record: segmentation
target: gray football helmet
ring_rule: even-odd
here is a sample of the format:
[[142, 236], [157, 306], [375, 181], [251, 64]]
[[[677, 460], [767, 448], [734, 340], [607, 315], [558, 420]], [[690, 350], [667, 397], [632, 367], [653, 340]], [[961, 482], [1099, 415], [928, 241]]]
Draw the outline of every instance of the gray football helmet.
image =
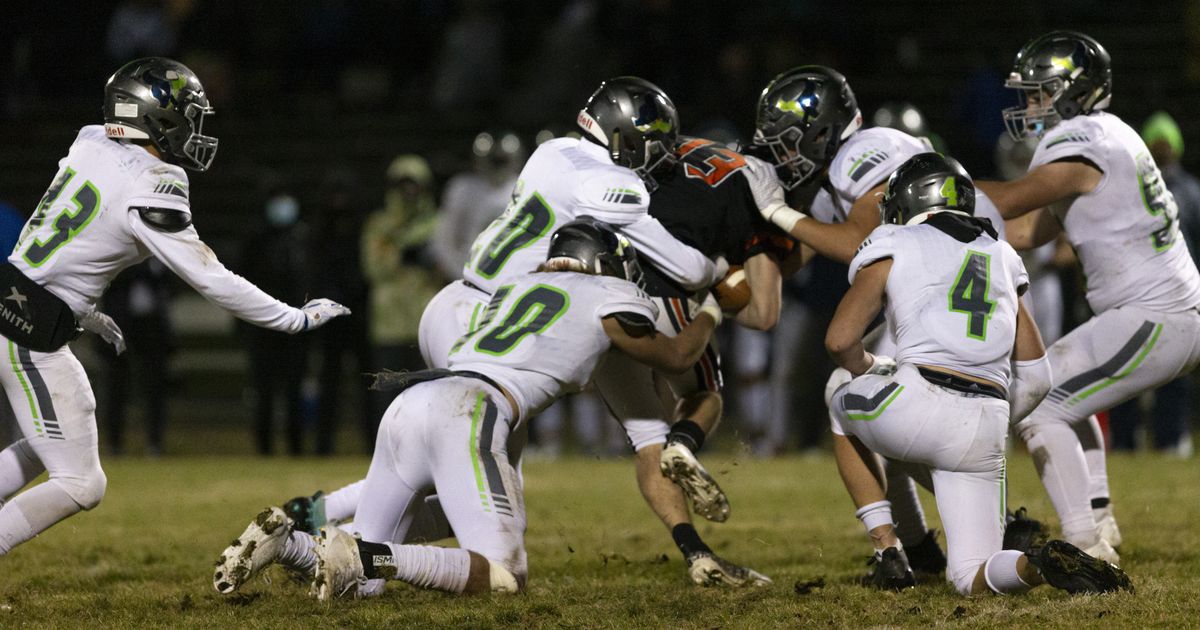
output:
[[905, 162], [890, 176], [882, 199], [879, 205], [881, 223], [904, 225], [919, 215], [930, 212], [953, 211], [974, 215], [975, 207], [975, 186], [965, 170], [955, 159], [933, 152], [917, 154]]
[[1081, 33], [1070, 31], [1055, 31], [1033, 39], [1017, 54], [1012, 71], [1004, 87], [1020, 90], [1020, 102], [1017, 106], [1004, 109], [1003, 115], [1008, 132], [1016, 140], [1029, 136], [1039, 137], [1047, 130], [1064, 120], [1106, 108], [1111, 98], [1112, 84], [1111, 60], [1106, 50], [1094, 39]]
[[191, 170], [204, 171], [209, 168], [216, 154], [218, 139], [212, 136], [202, 135], [204, 116], [214, 114], [199, 80], [191, 70], [177, 61], [160, 57], [151, 57], [133, 61], [121, 67], [106, 82], [104, 96], [104, 120], [108, 137], [120, 140], [148, 140], [161, 154], [165, 160]]
[[577, 123], [588, 139], [608, 149], [610, 156], [615, 164], [632, 169], [641, 177], [651, 192], [658, 187], [652, 173], [672, 166], [674, 159], [673, 149], [678, 133], [679, 121], [677, 111], [669, 97], [655, 85], [639, 77], [623, 76], [604, 81], [577, 116]]
[[633, 245], [610, 224], [585, 215], [560, 227], [551, 237], [547, 259], [566, 258], [577, 261], [593, 275], [604, 275], [624, 279], [640, 285], [642, 281], [642, 271]]

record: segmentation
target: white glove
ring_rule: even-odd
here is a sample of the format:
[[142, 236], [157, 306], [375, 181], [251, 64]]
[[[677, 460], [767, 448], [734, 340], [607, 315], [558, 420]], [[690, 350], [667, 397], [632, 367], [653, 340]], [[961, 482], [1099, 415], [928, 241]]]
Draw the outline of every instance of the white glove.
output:
[[127, 347], [121, 330], [114, 320], [94, 308], [77, 319], [79, 326], [85, 330], [99, 335], [104, 341], [111, 344], [115, 349], [118, 355], [124, 352]]
[[730, 265], [726, 258], [721, 254], [714, 259], [714, 276], [716, 279], [717, 284], [725, 277], [729, 270]]
[[331, 300], [320, 298], [308, 301], [301, 309], [305, 317], [304, 331], [316, 329], [324, 325], [334, 318], [350, 314], [350, 310], [346, 307]]
[[863, 373], [866, 374], [889, 376], [893, 374], [897, 371], [897, 362], [891, 357], [880, 355], [871, 355], [873, 360], [872, 366]]
[[795, 224], [808, 216], [791, 208], [786, 202], [784, 192], [774, 166], [764, 160], [751, 156], [744, 156], [748, 167], [747, 179], [757, 206], [763, 218], [789, 233]]
[[701, 313], [708, 313], [714, 320], [714, 326], [718, 326], [722, 323], [723, 317], [721, 309], [713, 293], [711, 292], [705, 292], [705, 297], [697, 309], [697, 316]]
[[824, 391], [824, 399], [827, 407], [832, 408], [832, 399], [838, 388], [852, 380], [853, 376], [849, 371], [844, 368], [839, 367], [834, 370], [827, 381]]

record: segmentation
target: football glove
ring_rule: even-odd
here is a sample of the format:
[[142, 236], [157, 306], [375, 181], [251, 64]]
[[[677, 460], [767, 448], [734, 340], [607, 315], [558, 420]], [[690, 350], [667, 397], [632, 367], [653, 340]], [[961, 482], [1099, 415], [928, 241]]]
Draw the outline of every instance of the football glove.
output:
[[350, 309], [334, 301], [322, 298], [308, 301], [301, 309], [305, 317], [304, 331], [315, 329], [326, 324], [334, 318], [350, 314]]
[[85, 330], [97, 334], [106, 342], [113, 345], [118, 355], [124, 352], [127, 347], [121, 330], [114, 320], [94, 308], [77, 319], [79, 326]]

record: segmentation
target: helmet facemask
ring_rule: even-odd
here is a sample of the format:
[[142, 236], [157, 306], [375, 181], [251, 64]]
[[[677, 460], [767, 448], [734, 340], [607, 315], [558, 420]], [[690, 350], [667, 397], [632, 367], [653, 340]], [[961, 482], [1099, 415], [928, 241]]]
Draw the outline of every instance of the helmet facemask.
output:
[[190, 101], [184, 106], [183, 116], [191, 122], [191, 131], [175, 157], [181, 160], [180, 166], [201, 172], [206, 171], [211, 165], [215, 157], [218, 145], [218, 138], [202, 134], [203, 124], [205, 116], [214, 115], [216, 111], [207, 103], [207, 99], [200, 95], [200, 102]]
[[1054, 77], [1041, 81], [1024, 81], [1018, 73], [1012, 73], [1005, 84], [1006, 88], [1018, 90], [1019, 105], [1002, 110], [1005, 125], [1010, 137], [1018, 141], [1026, 137], [1040, 138], [1044, 133], [1062, 121], [1063, 116], [1054, 105], [1065, 95], [1067, 84], [1061, 77]]

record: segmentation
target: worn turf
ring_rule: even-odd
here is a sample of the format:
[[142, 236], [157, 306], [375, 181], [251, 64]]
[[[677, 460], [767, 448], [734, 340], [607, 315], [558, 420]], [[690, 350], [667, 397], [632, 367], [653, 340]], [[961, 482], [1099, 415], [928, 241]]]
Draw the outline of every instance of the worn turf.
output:
[[[632, 460], [574, 459], [526, 462], [530, 580], [528, 594], [515, 597], [455, 597], [393, 584], [381, 599], [321, 604], [306, 597], [307, 585], [290, 582], [284, 572], [274, 568], [232, 597], [218, 595], [211, 586], [212, 566], [218, 554], [264, 505], [357, 479], [366, 470], [366, 459], [304, 460], [239, 458], [109, 459], [109, 493], [98, 509], [72, 518], [0, 560], [0, 627], [206, 627], [217, 628], [494, 627], [709, 628], [846, 626], [1065, 627], [1194, 627], [1200, 615], [1200, 473], [1196, 463], [1145, 455], [1110, 459], [1115, 505], [1124, 536], [1123, 559], [1137, 592], [1075, 597], [1044, 587], [1022, 597], [961, 598], [943, 581], [898, 593], [871, 591], [858, 586], [869, 550], [829, 457], [756, 460], [730, 456], [708, 458], [710, 468], [731, 498], [732, 516], [726, 524], [700, 523], [699, 530], [719, 553], [773, 576], [771, 587], [737, 591], [698, 588], [686, 583], [683, 563], [665, 530], [644, 507], [635, 487]], [[1028, 505], [1032, 517], [1057, 524], [1027, 456], [1014, 456], [1010, 464], [1010, 505]]]

